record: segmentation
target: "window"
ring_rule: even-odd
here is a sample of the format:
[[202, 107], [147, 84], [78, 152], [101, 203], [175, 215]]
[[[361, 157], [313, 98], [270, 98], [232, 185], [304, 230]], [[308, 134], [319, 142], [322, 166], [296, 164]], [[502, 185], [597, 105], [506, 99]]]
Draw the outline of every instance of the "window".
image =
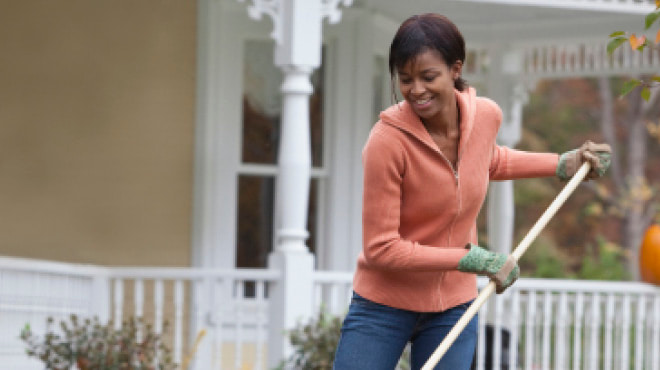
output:
[[[277, 153], [279, 145], [282, 98], [280, 92], [282, 73], [273, 63], [273, 42], [264, 40], [250, 40], [245, 43], [243, 86], [243, 108], [241, 162], [238, 178], [238, 208], [236, 267], [266, 267], [268, 253], [273, 250], [273, 226], [275, 191], [275, 181], [277, 174]], [[310, 76], [314, 91], [310, 99], [310, 121], [313, 179], [310, 185], [310, 193], [307, 230], [311, 233], [306, 245], [313, 253], [317, 250], [320, 199], [319, 194], [323, 179], [323, 143], [324, 139], [323, 120], [324, 83], [323, 65]]]

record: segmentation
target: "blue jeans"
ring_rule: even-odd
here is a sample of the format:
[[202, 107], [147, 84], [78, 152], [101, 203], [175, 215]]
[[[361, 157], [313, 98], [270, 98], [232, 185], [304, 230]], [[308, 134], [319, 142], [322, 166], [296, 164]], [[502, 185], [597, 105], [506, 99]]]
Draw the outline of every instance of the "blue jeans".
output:
[[[333, 370], [391, 370], [395, 368], [407, 343], [411, 341], [411, 369], [420, 369], [472, 302], [465, 303], [439, 313], [422, 313], [394, 308], [373, 302], [353, 292], [353, 297], [341, 330], [341, 335], [335, 357]], [[476, 347], [477, 335], [477, 317], [475, 316], [466, 327], [435, 368], [436, 369], [465, 370], [470, 369]]]

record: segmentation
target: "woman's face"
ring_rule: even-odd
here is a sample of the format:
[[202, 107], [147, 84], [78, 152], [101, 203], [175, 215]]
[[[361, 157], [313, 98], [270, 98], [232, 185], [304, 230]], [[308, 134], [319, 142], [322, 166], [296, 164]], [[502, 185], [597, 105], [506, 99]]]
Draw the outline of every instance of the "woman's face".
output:
[[405, 64], [403, 68], [397, 71], [400, 91], [404, 99], [410, 103], [415, 113], [419, 115], [425, 122], [441, 114], [445, 107], [455, 103], [454, 90], [454, 80], [460, 77], [462, 65], [460, 60], [450, 67], [445, 63], [440, 53], [434, 50], [428, 50], [419, 54]]

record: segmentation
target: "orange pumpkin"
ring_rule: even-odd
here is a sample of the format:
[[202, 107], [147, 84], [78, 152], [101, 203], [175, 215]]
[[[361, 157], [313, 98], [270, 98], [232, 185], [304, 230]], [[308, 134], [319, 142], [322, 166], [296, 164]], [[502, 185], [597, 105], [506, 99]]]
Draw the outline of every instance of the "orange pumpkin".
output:
[[639, 257], [640, 271], [642, 280], [649, 283], [660, 285], [660, 225], [652, 224], [646, 231], [641, 245]]

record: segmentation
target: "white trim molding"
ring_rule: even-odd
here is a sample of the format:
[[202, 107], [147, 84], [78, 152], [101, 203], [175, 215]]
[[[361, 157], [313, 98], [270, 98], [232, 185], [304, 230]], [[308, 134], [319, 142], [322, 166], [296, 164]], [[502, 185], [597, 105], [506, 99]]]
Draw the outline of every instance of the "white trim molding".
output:
[[508, 5], [531, 6], [551, 8], [571, 9], [580, 10], [630, 13], [631, 14], [648, 13], [656, 9], [653, 0], [640, 1], [638, 0], [592, 0], [588, 1], [580, 0], [460, 0], [464, 2], [470, 2], [496, 4]]

